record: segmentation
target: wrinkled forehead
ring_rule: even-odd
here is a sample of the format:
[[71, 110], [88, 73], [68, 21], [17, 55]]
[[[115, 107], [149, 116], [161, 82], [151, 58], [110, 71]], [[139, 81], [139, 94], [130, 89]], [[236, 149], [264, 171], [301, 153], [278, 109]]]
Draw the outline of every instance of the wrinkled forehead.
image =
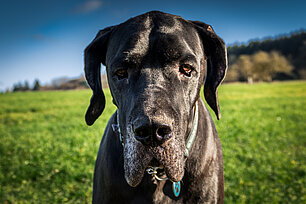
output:
[[118, 26], [118, 27], [111, 37], [109, 44], [109, 48], [107, 52], [107, 65], [111, 64], [125, 62], [135, 64], [139, 64], [145, 60], [154, 63], [158, 62], [162, 64], [174, 61], [188, 55], [189, 56], [202, 56], [202, 52], [200, 39], [194, 27], [186, 21], [182, 19], [171, 18], [153, 19], [148, 16], [147, 17], [124, 23]]

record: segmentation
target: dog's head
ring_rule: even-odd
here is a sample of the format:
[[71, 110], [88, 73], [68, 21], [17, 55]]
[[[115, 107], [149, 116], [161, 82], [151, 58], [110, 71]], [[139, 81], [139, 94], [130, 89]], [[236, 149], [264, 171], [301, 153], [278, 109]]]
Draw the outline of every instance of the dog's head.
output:
[[124, 140], [124, 167], [126, 180], [132, 186], [138, 185], [142, 179], [146, 167], [152, 163], [163, 166], [168, 177], [173, 181], [180, 181], [184, 174], [184, 155], [186, 138], [191, 129], [194, 105], [199, 97], [201, 86], [205, 80], [204, 91], [205, 99], [216, 114], [219, 120], [220, 116], [217, 95], [217, 88], [223, 79], [227, 68], [227, 57], [225, 44], [215, 33], [211, 27], [205, 23], [185, 20], [181, 17], [154, 11], [133, 18], [119, 25], [107, 28], [99, 32], [96, 37], [85, 51], [85, 68], [86, 78], [93, 91], [93, 95], [85, 117], [87, 124], [91, 126], [104, 110], [105, 100], [101, 85], [100, 68], [102, 62], [106, 67], [108, 80], [114, 103], [118, 108], [120, 117], [120, 127]]

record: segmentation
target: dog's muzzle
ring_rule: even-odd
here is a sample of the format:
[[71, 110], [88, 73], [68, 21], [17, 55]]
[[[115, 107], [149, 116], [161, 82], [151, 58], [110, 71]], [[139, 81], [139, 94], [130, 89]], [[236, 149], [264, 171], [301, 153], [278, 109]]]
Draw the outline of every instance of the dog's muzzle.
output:
[[[171, 127], [163, 125], [158, 125], [148, 126], [146, 122], [137, 121], [136, 126], [137, 127], [134, 127], [135, 138], [142, 143], [146, 144], [148, 141], [152, 140], [152, 138], [153, 134], [157, 138], [153, 138], [154, 139], [158, 142], [163, 142], [170, 138], [172, 135]], [[189, 155], [192, 146], [196, 136], [198, 125], [198, 102], [195, 103], [194, 111], [194, 115], [193, 119], [192, 128], [187, 138], [186, 143], [184, 156], [186, 160]], [[150, 166], [146, 168], [146, 172], [151, 175], [152, 175], [154, 181], [155, 180], [165, 180], [170, 179], [166, 176], [167, 177], [159, 177], [158, 174], [158, 169], [162, 171], [164, 171], [163, 167], [157, 166]], [[116, 124], [112, 124], [112, 129], [116, 132], [118, 133], [122, 146], [124, 146], [124, 137], [120, 129], [119, 116], [119, 112], [117, 109], [117, 119]]]

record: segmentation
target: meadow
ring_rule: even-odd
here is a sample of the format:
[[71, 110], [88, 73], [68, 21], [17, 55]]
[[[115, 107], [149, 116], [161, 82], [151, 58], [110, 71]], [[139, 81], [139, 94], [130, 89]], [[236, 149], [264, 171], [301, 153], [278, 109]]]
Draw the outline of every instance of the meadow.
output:
[[[75, 90], [73, 91], [19, 92], [0, 95], [0, 203], [90, 203], [91, 199], [94, 164], [102, 133], [110, 116], [115, 110], [109, 90], [105, 90], [107, 101], [106, 108], [102, 115], [93, 126], [89, 127], [85, 124], [84, 116], [91, 96], [91, 90]], [[250, 85], [244, 84], [223, 84], [219, 89], [219, 99], [222, 117], [218, 122], [212, 113], [222, 143], [224, 158], [225, 190], [225, 203], [306, 203], [306, 119], [306, 81], [296, 81], [292, 82], [284, 82], [262, 83]]]

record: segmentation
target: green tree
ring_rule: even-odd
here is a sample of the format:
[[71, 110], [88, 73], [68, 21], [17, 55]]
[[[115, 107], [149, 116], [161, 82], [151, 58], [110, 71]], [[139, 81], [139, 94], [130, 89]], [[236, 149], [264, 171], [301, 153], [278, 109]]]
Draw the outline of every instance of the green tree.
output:
[[27, 91], [30, 90], [30, 89], [28, 81], [25, 81], [23, 88], [23, 91]]
[[228, 74], [230, 78], [234, 78], [232, 79], [236, 81], [239, 80], [247, 80], [249, 84], [253, 82], [253, 74], [251, 57], [248, 55], [240, 55], [240, 56], [236, 62], [232, 65], [230, 70]]
[[237, 80], [241, 80], [248, 81], [248, 83], [253, 83], [253, 81], [272, 81], [273, 77], [278, 73], [285, 73], [290, 75], [292, 73], [293, 67], [289, 61], [283, 56], [277, 52], [273, 51], [271, 53], [260, 51], [252, 55], [240, 55], [236, 61], [231, 67], [229, 73], [229, 77], [236, 78]]
[[262, 51], [260, 51], [251, 56], [252, 62], [252, 64], [253, 78], [258, 81], [272, 81], [272, 80], [276, 73], [283, 73], [290, 74], [293, 68], [293, 67], [287, 59], [276, 51], [271, 51], [273, 52], [269, 53]]
[[17, 82], [19, 83], [14, 84], [13, 88], [13, 92], [19, 91], [23, 91], [24, 89], [24, 87], [21, 82]]
[[274, 77], [276, 73], [281, 73], [292, 74], [293, 69], [293, 65], [287, 60], [285, 56], [281, 55], [279, 52], [273, 51], [270, 53], [271, 59], [271, 69], [272, 69], [271, 73], [272, 77]]
[[34, 82], [34, 85], [32, 90], [34, 91], [38, 91], [40, 87], [40, 83], [38, 79], [37, 78]]

